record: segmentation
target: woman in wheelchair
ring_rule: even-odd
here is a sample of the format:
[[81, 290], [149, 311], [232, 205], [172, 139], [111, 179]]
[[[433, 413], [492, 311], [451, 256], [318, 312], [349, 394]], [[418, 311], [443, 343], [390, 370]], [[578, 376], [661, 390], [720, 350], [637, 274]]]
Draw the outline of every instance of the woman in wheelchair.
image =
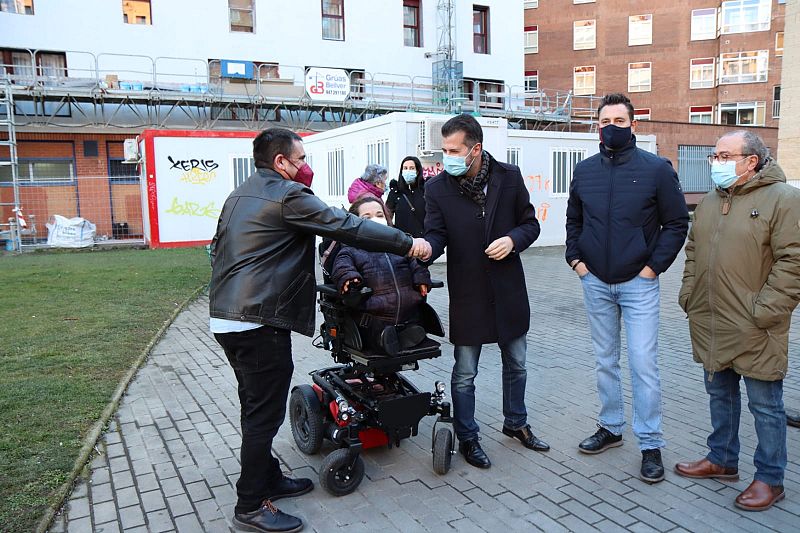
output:
[[[418, 322], [418, 308], [425, 299], [431, 283], [429, 270], [415, 259], [379, 252], [370, 252], [342, 245], [335, 257], [331, 271], [331, 279], [342, 294], [367, 286], [373, 293], [358, 307], [358, 321], [367, 349], [381, 350], [391, 355], [418, 345], [425, 337], [425, 330]], [[387, 219], [382, 205], [376, 198], [364, 197], [353, 203], [349, 210], [353, 214], [380, 224], [392, 225]]]

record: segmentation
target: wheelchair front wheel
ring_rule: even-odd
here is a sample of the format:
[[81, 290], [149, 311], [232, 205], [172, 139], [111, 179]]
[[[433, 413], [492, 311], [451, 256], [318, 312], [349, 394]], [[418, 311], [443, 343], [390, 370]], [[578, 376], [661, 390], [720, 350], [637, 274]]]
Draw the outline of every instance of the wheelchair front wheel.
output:
[[442, 427], [437, 430], [433, 440], [433, 468], [434, 472], [440, 475], [447, 474], [451, 466], [451, 462], [453, 446], [453, 435], [449, 428]]
[[306, 454], [312, 455], [318, 453], [322, 445], [324, 434], [324, 422], [320, 403], [314, 390], [310, 385], [300, 385], [293, 390], [290, 398], [289, 409], [291, 431], [298, 448]]
[[364, 462], [360, 455], [346, 448], [340, 448], [330, 453], [323, 462], [320, 468], [320, 484], [326, 491], [335, 496], [343, 496], [352, 493], [359, 485], [363, 479], [365, 471]]

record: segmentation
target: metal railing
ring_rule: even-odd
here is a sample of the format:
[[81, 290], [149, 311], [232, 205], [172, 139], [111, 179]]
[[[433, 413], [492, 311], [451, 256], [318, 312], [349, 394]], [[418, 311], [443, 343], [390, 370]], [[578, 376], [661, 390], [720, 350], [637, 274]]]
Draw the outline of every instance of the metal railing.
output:
[[[232, 79], [221, 76], [220, 60], [204, 61], [200, 59], [165, 56], [153, 57], [138, 54], [94, 53], [82, 51], [65, 51], [74, 65], [58, 69], [55, 75], [44, 75], [40, 56], [53, 52], [29, 49], [30, 64], [0, 64], [0, 72], [11, 85], [31, 90], [86, 92], [100, 98], [106, 95], [127, 95], [133, 98], [162, 98], [168, 95], [210, 99], [246, 99], [256, 102], [275, 102], [313, 105], [305, 90], [306, 67], [296, 65], [252, 64], [254, 77], [248, 80]], [[537, 117], [541, 119], [566, 122], [575, 119], [580, 121], [594, 117], [597, 97], [574, 96], [571, 91], [543, 89], [528, 92], [524, 86], [472, 81], [472, 92], [464, 94], [462, 82], [454, 102], [439, 102], [432, 77], [381, 72], [350, 71], [350, 93], [340, 105], [387, 109], [441, 112], [447, 109], [520, 117]], [[25, 74], [11, 73], [24, 69]]]

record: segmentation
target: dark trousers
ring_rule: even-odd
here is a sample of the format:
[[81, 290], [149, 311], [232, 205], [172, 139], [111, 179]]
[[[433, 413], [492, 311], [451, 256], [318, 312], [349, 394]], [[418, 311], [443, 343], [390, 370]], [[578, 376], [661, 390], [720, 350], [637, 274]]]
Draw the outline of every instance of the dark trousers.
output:
[[246, 513], [257, 509], [270, 492], [273, 484], [282, 478], [282, 474], [278, 460], [273, 456], [271, 450], [273, 440], [285, 418], [286, 406], [293, 368], [290, 331], [266, 326], [239, 333], [214, 334], [215, 338], [222, 347], [233, 369], [238, 382], [238, 392], [241, 408], [241, 428], [242, 436], [240, 477], [236, 485], [238, 498], [235, 513]]

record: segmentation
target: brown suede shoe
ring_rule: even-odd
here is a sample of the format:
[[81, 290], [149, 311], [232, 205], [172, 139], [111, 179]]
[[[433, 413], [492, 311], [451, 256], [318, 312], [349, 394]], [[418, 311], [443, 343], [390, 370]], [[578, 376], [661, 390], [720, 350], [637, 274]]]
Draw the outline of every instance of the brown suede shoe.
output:
[[677, 463], [674, 469], [677, 474], [683, 477], [701, 479], [711, 478], [729, 481], [737, 481], [739, 477], [737, 468], [728, 468], [717, 465], [711, 462], [708, 459], [704, 458], [693, 462], [685, 462]]
[[735, 505], [739, 508], [748, 511], [762, 511], [768, 509], [775, 503], [784, 499], [785, 494], [783, 485], [775, 486], [771, 486], [761, 481], [755, 480], [735, 499]]

